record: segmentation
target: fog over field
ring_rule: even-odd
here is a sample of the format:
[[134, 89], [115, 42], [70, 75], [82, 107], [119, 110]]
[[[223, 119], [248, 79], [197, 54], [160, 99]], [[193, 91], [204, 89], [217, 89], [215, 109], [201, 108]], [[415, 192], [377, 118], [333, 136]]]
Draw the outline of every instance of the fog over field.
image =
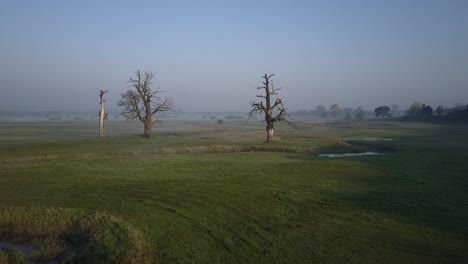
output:
[[251, 264], [324, 263], [372, 264], [377, 263], [468, 263], [468, 40], [468, 0], [248, 0], [217, 1], [101, 0], [15, 0], [0, 2], [0, 264], [45, 263], [147, 264], [240, 263]]
[[139, 1], [135, 2], [91, 1], [68, 2], [58, 1], [7, 1], [0, 5], [0, 91], [0, 111], [42, 111], [93, 112], [98, 109], [98, 93], [100, 89], [108, 89], [107, 106], [112, 112], [119, 111], [115, 105], [127, 87], [127, 81], [136, 69], [150, 70], [155, 73], [155, 84], [165, 91], [165, 96], [173, 98], [180, 110], [190, 112], [243, 112], [249, 110], [249, 100], [255, 99], [256, 87], [261, 85], [260, 75], [275, 72], [274, 85], [282, 88], [281, 95], [290, 110], [313, 109], [319, 104], [328, 105], [337, 103], [341, 106], [356, 107], [361, 105], [368, 109], [381, 105], [399, 104], [404, 109], [416, 100], [434, 106], [468, 102], [468, 30], [468, 1], [419, 1], [186, 1]]

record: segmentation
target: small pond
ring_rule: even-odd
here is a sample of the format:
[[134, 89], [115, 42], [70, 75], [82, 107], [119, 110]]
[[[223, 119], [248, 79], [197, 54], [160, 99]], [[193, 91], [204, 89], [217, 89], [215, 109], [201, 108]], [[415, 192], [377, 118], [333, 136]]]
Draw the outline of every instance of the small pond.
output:
[[23, 252], [25, 254], [29, 254], [33, 252], [33, 248], [31, 246], [23, 244], [19, 244], [7, 242], [4, 242], [0, 241], [0, 250], [3, 249], [12, 249], [14, 250]]
[[387, 138], [371, 137], [367, 137], [362, 139], [365, 141], [369, 141], [373, 142], [378, 141], [392, 141], [396, 140], [392, 138]]
[[382, 155], [381, 153], [373, 152], [364, 152], [362, 153], [351, 153], [333, 154], [320, 154], [317, 156], [322, 157], [335, 158], [346, 157], [363, 156], [369, 156]]
[[[10, 242], [0, 241], [0, 250], [5, 249], [10, 249], [24, 253], [26, 256], [32, 253], [34, 250], [32, 246], [25, 244], [12, 243]], [[49, 260], [51, 261], [41, 262], [29, 262], [27, 263], [36, 264], [58, 264], [60, 263], [56, 260]]]

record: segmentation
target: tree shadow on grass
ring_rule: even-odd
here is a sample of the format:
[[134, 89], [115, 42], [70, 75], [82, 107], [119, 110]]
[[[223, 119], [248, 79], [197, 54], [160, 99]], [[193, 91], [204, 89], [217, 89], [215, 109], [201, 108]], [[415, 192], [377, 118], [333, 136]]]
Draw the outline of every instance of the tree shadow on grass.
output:
[[[387, 155], [367, 157], [361, 157], [341, 158], [355, 161], [360, 163], [365, 167], [377, 172], [376, 175], [343, 179], [347, 181], [352, 181], [352, 184], [363, 186], [366, 191], [330, 192], [332, 196], [354, 207], [367, 210], [380, 212], [421, 225], [429, 226], [440, 231], [468, 238], [468, 183], [468, 162], [468, 143], [464, 138], [468, 131], [468, 126], [438, 126], [417, 136], [410, 136], [400, 137], [390, 144], [379, 145], [376, 149], [383, 148], [391, 153]], [[320, 158], [315, 155], [300, 155], [294, 156], [295, 159], [308, 160], [319, 160], [326, 163], [337, 159]], [[361, 145], [358, 141], [358, 146], [367, 149], [375, 143], [365, 143]], [[329, 149], [323, 149], [319, 151], [334, 151], [333, 147]]]

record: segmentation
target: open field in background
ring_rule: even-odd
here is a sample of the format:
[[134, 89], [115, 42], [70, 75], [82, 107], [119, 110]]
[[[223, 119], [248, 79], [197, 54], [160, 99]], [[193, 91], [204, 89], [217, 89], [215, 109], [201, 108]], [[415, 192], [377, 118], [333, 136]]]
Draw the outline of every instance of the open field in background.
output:
[[[468, 139], [468, 125], [447, 126], [416, 123], [386, 122], [328, 123], [298, 123], [298, 130], [280, 124], [275, 131], [278, 141], [270, 145], [262, 144], [265, 134], [264, 123], [227, 121], [219, 126], [215, 120], [195, 122], [165, 121], [155, 127], [151, 140], [140, 136], [143, 130], [140, 124], [115, 121], [106, 123], [107, 138], [97, 139], [97, 122], [0, 122], [0, 207], [70, 208], [91, 212], [98, 211], [122, 219], [140, 232], [153, 248], [153, 258], [166, 263], [450, 263], [468, 263]], [[383, 151], [386, 155], [332, 159], [316, 157], [318, 153], [358, 152], [367, 150]], [[390, 142], [364, 142], [365, 137], [388, 137], [396, 139]], [[0, 232], [5, 229], [0, 218]]]

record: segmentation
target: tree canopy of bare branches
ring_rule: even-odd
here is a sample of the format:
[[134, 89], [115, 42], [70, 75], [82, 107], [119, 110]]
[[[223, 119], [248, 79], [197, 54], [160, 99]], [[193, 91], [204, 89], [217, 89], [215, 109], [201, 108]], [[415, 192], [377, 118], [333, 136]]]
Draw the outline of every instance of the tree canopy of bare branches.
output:
[[274, 88], [272, 80], [270, 80], [275, 74], [265, 74], [262, 76], [263, 80], [263, 86], [257, 87], [257, 90], [261, 90], [261, 94], [257, 95], [257, 98], [260, 98], [260, 101], [251, 101], [252, 108], [248, 114], [250, 119], [254, 114], [264, 114], [264, 120], [262, 120], [266, 122], [266, 131], [267, 135], [266, 140], [267, 143], [273, 141], [274, 137], [274, 124], [277, 122], [285, 122], [295, 128], [295, 124], [291, 122], [287, 110], [283, 104], [282, 99], [277, 98], [273, 101], [273, 96], [278, 94], [279, 88]]
[[121, 94], [121, 99], [117, 105], [123, 107], [122, 115], [126, 117], [129, 120], [140, 120], [144, 125], [144, 137], [150, 137], [153, 125], [157, 120], [154, 116], [160, 112], [166, 112], [175, 108], [175, 105], [172, 100], [161, 98], [160, 94], [162, 91], [158, 88], [153, 89], [152, 87], [154, 75], [151, 71], [143, 71], [138, 70], [135, 72], [136, 78], [129, 78], [130, 89]]

